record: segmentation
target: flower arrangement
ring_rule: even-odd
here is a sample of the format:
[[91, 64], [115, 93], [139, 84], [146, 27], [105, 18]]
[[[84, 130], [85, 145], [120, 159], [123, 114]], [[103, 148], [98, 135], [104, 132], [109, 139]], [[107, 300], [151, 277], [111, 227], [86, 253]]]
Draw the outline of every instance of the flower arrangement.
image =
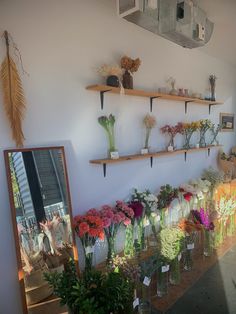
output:
[[184, 231], [177, 227], [168, 227], [162, 229], [158, 238], [159, 240], [159, 250], [162, 257], [168, 262], [169, 262], [175, 259], [183, 249], [183, 241], [185, 236]]
[[115, 116], [111, 114], [107, 117], [108, 116], [100, 116], [98, 119], [99, 124], [103, 127], [106, 133], [108, 139], [109, 149], [109, 155], [113, 152], [115, 152], [116, 151], [115, 142], [114, 128], [115, 122]]
[[143, 122], [143, 123], [146, 129], [146, 133], [144, 149], [149, 149], [149, 140], [151, 132], [151, 131], [156, 125], [156, 121], [155, 117], [148, 114], [144, 117]]
[[76, 233], [80, 239], [84, 250], [85, 258], [85, 266], [86, 270], [87, 270], [91, 269], [92, 265], [92, 261], [94, 249], [95, 242], [99, 239], [103, 240], [104, 238], [104, 225], [103, 221], [99, 216], [99, 214], [96, 209], [90, 209], [87, 214], [83, 215], [78, 215], [74, 217], [74, 228]]
[[139, 67], [141, 64], [141, 60], [139, 58], [133, 59], [129, 58], [131, 57], [124, 56], [121, 58], [120, 65], [121, 63], [121, 68], [125, 70], [126, 71], [133, 73], [138, 71]]
[[178, 189], [174, 188], [172, 188], [168, 183], [167, 185], [161, 186], [160, 191], [157, 197], [158, 199], [157, 207], [160, 212], [160, 222], [161, 228], [164, 226], [165, 222], [165, 215], [169, 214], [168, 213], [168, 209], [172, 201], [176, 198], [178, 198]]
[[145, 213], [146, 217], [149, 221], [151, 223], [152, 229], [153, 234], [156, 239], [157, 237], [156, 225], [157, 215], [157, 204], [158, 200], [157, 197], [148, 190], [142, 191], [144, 192], [139, 191], [136, 189], [134, 189], [134, 194], [133, 192], [132, 197], [133, 201], [137, 201], [141, 202], [144, 208]]
[[221, 184], [224, 180], [224, 176], [223, 172], [217, 170], [211, 167], [208, 169], [204, 170], [202, 177], [206, 180], [211, 183], [210, 187], [211, 195], [213, 198], [213, 194], [218, 185]]
[[218, 125], [212, 124], [211, 128], [210, 129], [212, 135], [212, 139], [210, 144], [213, 145], [219, 145], [219, 141], [217, 139], [218, 134], [221, 130], [223, 126], [223, 124], [216, 124]]
[[104, 77], [107, 77], [112, 75], [113, 77], [113, 75], [119, 77], [122, 75], [122, 70], [120, 66], [118, 65], [109, 65], [105, 64], [103, 65], [97, 70], [98, 74], [99, 74]]
[[134, 213], [134, 218], [132, 222], [132, 223], [134, 227], [134, 246], [137, 253], [138, 253], [145, 248], [145, 235], [144, 222], [145, 212], [143, 204], [139, 201], [135, 200], [133, 200], [129, 203], [129, 207], [133, 209]]
[[212, 124], [210, 120], [208, 119], [201, 119], [199, 122], [199, 129], [200, 135], [199, 146], [202, 147], [206, 147], [206, 141], [205, 137], [206, 133], [212, 126]]
[[164, 134], [168, 134], [170, 136], [170, 140], [168, 146], [168, 150], [173, 150], [175, 149], [174, 140], [175, 136], [179, 133], [179, 134], [183, 134], [183, 124], [180, 122], [174, 126], [166, 125], [161, 128], [161, 132]]
[[205, 208], [200, 208], [200, 211], [196, 210], [193, 210], [191, 211], [194, 223], [199, 224], [206, 230], [210, 231], [214, 230], [215, 227], [213, 222], [211, 220], [210, 222], [209, 216], [206, 210], [203, 209]]
[[192, 146], [190, 146], [190, 141], [192, 136], [194, 132], [198, 130], [199, 126], [199, 122], [197, 121], [198, 122], [184, 123], [183, 124], [183, 134], [185, 139], [184, 148], [188, 149]]
[[110, 207], [112, 206], [106, 205], [102, 206], [102, 208], [100, 212], [100, 216], [103, 222], [104, 228], [104, 230], [108, 244], [108, 253], [107, 260], [108, 262], [112, 260], [114, 258], [115, 254], [115, 241], [117, 233], [121, 224], [123, 224], [127, 227], [131, 222], [131, 217], [132, 219], [134, 214], [132, 210], [132, 209], [128, 207], [125, 203], [121, 201], [117, 201], [115, 207]]

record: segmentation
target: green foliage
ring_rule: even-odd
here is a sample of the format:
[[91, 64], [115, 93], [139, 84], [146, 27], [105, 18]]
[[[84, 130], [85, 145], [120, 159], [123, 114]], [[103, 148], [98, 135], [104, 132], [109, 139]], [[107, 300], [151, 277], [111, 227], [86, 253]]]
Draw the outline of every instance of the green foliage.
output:
[[45, 278], [53, 288], [56, 295], [61, 298], [61, 303], [67, 305], [74, 314], [109, 314], [107, 313], [120, 314], [125, 313], [127, 314], [132, 313], [133, 289], [132, 283], [120, 273], [112, 272], [105, 274], [95, 270], [93, 270], [84, 273], [81, 277], [77, 277], [74, 265], [72, 261], [63, 273], [57, 273], [45, 274]]
[[164, 208], [168, 207], [173, 200], [178, 197], [178, 189], [174, 188], [173, 188], [168, 184], [166, 185], [161, 187], [158, 197], [158, 209], [160, 210]]

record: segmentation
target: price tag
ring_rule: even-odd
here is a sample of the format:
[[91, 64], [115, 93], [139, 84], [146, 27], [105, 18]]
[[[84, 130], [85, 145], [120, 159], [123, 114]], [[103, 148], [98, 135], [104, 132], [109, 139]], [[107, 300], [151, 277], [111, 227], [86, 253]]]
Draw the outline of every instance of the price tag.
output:
[[85, 248], [85, 252], [86, 254], [93, 253], [94, 253], [94, 246], [89, 246]]
[[146, 276], [145, 277], [143, 281], [143, 284], [147, 286], [149, 286], [151, 282], [151, 278], [150, 278]]
[[181, 252], [178, 256], [178, 261], [180, 261], [182, 257], [182, 256]]
[[194, 243], [189, 244], [187, 245], [187, 249], [190, 250], [194, 249]]
[[133, 302], [133, 309], [135, 309], [139, 304], [139, 298], [136, 298]]
[[169, 270], [170, 266], [168, 265], [164, 265], [166, 266], [162, 266], [162, 273], [170, 271]]
[[165, 212], [165, 216], [168, 216], [169, 212], [168, 208]]
[[158, 223], [160, 220], [160, 215], [157, 215], [156, 220]]
[[118, 151], [114, 151], [116, 152], [110, 152], [111, 159], [119, 159], [119, 155]]

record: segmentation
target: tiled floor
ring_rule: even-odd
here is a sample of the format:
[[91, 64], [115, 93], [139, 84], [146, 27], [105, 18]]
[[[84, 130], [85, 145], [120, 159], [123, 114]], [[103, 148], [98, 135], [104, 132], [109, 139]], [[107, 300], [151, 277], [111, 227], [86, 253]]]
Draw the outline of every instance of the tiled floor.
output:
[[[225, 256], [221, 258], [219, 262], [209, 270], [205, 274], [194, 286], [187, 291], [183, 297], [179, 299], [171, 309], [166, 312], [166, 314], [236, 314], [236, 246], [234, 246]], [[154, 310], [153, 314], [160, 314], [160, 312], [155, 312]]]

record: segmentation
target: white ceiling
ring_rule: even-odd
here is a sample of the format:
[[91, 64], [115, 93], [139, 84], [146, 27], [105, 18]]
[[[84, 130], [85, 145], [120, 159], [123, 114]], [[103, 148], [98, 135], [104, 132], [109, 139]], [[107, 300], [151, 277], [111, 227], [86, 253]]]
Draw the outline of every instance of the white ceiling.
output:
[[236, 65], [236, 0], [199, 0], [198, 2], [199, 6], [207, 12], [207, 15], [212, 22], [214, 22], [214, 29], [213, 34], [208, 44], [200, 49], [208, 54], [213, 56], [219, 58]]

